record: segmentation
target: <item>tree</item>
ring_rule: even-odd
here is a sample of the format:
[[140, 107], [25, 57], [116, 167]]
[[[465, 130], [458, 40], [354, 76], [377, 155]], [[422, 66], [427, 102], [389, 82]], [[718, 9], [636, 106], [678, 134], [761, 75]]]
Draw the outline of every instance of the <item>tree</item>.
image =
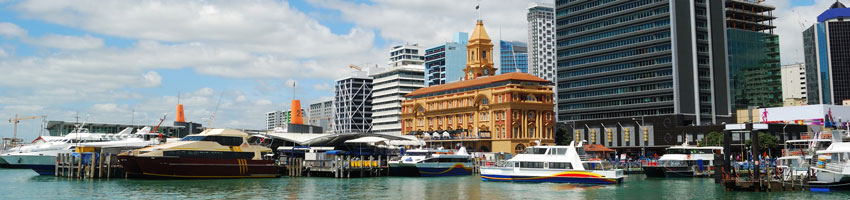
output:
[[700, 145], [703, 146], [722, 146], [724, 141], [723, 140], [723, 134], [718, 132], [710, 132], [700, 141]]
[[[777, 138], [770, 134], [764, 133], [759, 133], [758, 136], [759, 142], [762, 149], [772, 148], [776, 148], [777, 147], [779, 142]], [[745, 145], [749, 147], [750, 148], [752, 148], [752, 141], [750, 140], [746, 140]]]
[[573, 140], [572, 135], [567, 133], [566, 129], [560, 128], [559, 127], [556, 131], [556, 136], [555, 134], [556, 140], [556, 144], [559, 145], [569, 145], [569, 143]]

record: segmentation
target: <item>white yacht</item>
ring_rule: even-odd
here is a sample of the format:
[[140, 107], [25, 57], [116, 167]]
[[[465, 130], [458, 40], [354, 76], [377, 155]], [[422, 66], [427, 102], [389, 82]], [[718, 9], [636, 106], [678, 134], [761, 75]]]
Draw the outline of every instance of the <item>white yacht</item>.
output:
[[0, 155], [0, 159], [2, 159], [10, 165], [19, 168], [29, 168], [41, 175], [54, 175], [56, 156], [61, 153], [70, 153], [79, 151], [79, 147], [90, 147], [121, 146], [136, 147], [140, 148], [146, 146], [156, 144], [149, 132], [150, 128], [146, 127], [139, 130], [136, 134], [132, 134], [133, 129], [129, 127], [116, 134], [86, 133], [86, 131], [79, 130], [74, 133], [70, 133], [62, 138], [51, 142], [46, 142], [42, 144], [25, 146], [16, 152], [5, 153]]
[[392, 174], [398, 176], [415, 176], [419, 177], [444, 176], [448, 176], [471, 175], [473, 164], [472, 156], [467, 153], [465, 147], [460, 147], [455, 153], [447, 150], [421, 149], [407, 150], [399, 160], [390, 161], [389, 166]]
[[[850, 161], [850, 143], [845, 143], [837, 142], [830, 145], [827, 149], [815, 152], [819, 157], [816, 165], [810, 167], [817, 178], [817, 184], [825, 184], [850, 183]], [[828, 156], [828, 158], [820, 157], [821, 155]]]
[[685, 177], [708, 176], [713, 173], [714, 159], [715, 154], [722, 154], [723, 147], [701, 147], [689, 146], [686, 142], [679, 146], [675, 146], [667, 148], [664, 155], [660, 157], [657, 163], [653, 162], [643, 165], [642, 168], [647, 177]]
[[586, 161], [581, 159], [584, 152], [581, 142], [576, 146], [573, 141], [569, 146], [537, 146], [527, 147], [524, 151], [508, 161], [503, 162], [496, 166], [481, 167], [481, 176], [483, 180], [494, 181], [540, 182], [578, 183], [593, 184], [618, 184], [622, 183], [625, 177], [624, 173], [622, 169], [606, 169], [602, 163], [598, 161]]

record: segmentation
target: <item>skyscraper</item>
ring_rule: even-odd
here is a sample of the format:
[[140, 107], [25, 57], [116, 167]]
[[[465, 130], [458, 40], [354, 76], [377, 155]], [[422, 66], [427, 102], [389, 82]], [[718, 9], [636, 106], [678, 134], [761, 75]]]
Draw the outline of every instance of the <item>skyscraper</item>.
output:
[[782, 106], [781, 67], [779, 53], [779, 44], [778, 35], [773, 33], [774, 26], [772, 21], [777, 18], [772, 14], [775, 7], [752, 0], [725, 0], [727, 24], [726, 29], [729, 66], [729, 81], [732, 110], [745, 109], [749, 106], [768, 107]]
[[469, 37], [467, 33], [463, 32], [459, 32], [454, 35], [453, 41], [438, 45], [434, 47], [425, 50], [425, 73], [424, 71], [425, 86], [433, 86], [461, 80], [464, 76], [463, 71], [466, 65], [467, 59], [466, 45]]
[[403, 45], [394, 46], [390, 52], [389, 67], [395, 67], [405, 65], [422, 65], [424, 62], [424, 49], [417, 44], [407, 44]]
[[369, 133], [372, 129], [371, 125], [372, 121], [372, 83], [373, 79], [367, 75], [366, 71], [357, 71], [348, 77], [336, 80], [335, 84], [334, 115], [334, 129], [335, 133]]
[[529, 51], [528, 60], [528, 72], [535, 76], [554, 82], [556, 82], [555, 69], [555, 33], [554, 6], [551, 4], [534, 2], [529, 4], [527, 17], [528, 25], [528, 47]]
[[[806, 86], [807, 86], [806, 81], [805, 64], [801, 63], [786, 65], [781, 67], [782, 91], [782, 95], [785, 102], [791, 101], [792, 102], [801, 100], [805, 100], [807, 98], [806, 91], [807, 93]], [[787, 102], [785, 106], [789, 105]]]
[[528, 53], [527, 44], [522, 42], [514, 41], [504, 41], [500, 40], [500, 60], [501, 65], [497, 73], [504, 74], [514, 72], [528, 73]]
[[623, 1], [594, 0], [590, 1], [557, 1], [556, 21], [557, 27], [558, 112], [560, 120], [570, 121], [619, 118], [632, 122], [630, 117], [674, 115], [680, 116], [669, 122], [673, 125], [695, 125], [720, 123], [717, 118], [731, 116], [729, 98], [725, 32], [724, 5], [722, 1], [701, 1], [657, 0]]
[[420, 65], [399, 65], [401, 66], [391, 67], [377, 73], [370, 75], [373, 79], [372, 122], [372, 133], [393, 134], [397, 135], [401, 134], [401, 125], [400, 118], [403, 96], [413, 91], [424, 87], [424, 66]]
[[846, 19], [850, 17], [850, 8], [846, 8], [844, 4], [836, 1], [830, 8], [817, 17], [817, 23], [813, 25], [803, 32], [806, 67], [807, 100], [810, 105], [815, 104], [833, 104], [840, 105], [843, 100], [850, 99], [850, 22]]

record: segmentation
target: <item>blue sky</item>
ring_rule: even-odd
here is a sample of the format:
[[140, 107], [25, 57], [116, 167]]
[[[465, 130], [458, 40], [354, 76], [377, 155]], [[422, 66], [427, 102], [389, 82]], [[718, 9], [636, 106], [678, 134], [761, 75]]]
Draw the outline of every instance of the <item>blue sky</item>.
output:
[[[0, 117], [47, 115], [49, 120], [73, 120], [77, 114], [98, 122], [130, 123], [154, 124], [164, 112], [173, 116], [177, 93], [182, 93], [181, 103], [185, 105], [188, 120], [207, 123], [221, 97], [220, 107], [216, 115], [216, 127], [263, 128], [265, 112], [289, 109], [289, 101], [292, 97], [291, 82], [297, 82], [296, 96], [304, 105], [330, 99], [334, 80], [353, 72], [346, 66], [353, 64], [363, 66], [386, 65], [389, 47], [403, 43], [417, 43], [427, 47], [451, 40], [452, 33], [471, 30], [477, 17], [474, 0], [380, 0], [364, 1], [328, 0], [296, 0], [288, 1], [266, 0], [247, 1], [192, 0], [110, 1], [0, 0], [0, 72]], [[812, 18], [834, 1], [830, 0], [768, 0], [769, 4], [776, 5], [783, 63], [792, 63], [803, 59], [795, 53], [799, 44], [799, 20], [786, 17]], [[525, 19], [527, 0], [486, 0], [481, 2], [481, 16], [492, 37], [499, 33], [504, 40], [526, 41], [527, 25]], [[38, 131], [39, 122], [31, 120], [22, 122], [22, 135], [32, 139]], [[0, 130], [0, 137], [11, 136], [11, 124]]]

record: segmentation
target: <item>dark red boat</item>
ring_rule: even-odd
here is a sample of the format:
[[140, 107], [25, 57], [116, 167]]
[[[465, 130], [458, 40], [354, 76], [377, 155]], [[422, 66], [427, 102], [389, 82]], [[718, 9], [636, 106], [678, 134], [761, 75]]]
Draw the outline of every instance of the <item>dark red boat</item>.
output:
[[226, 129], [209, 129], [197, 135], [186, 136], [179, 141], [145, 148], [122, 154], [118, 156], [119, 162], [124, 168], [128, 177], [133, 178], [268, 178], [279, 177], [278, 169], [274, 160], [263, 160], [264, 155], [272, 154], [272, 150], [266, 147], [249, 143], [249, 135], [238, 130]]

